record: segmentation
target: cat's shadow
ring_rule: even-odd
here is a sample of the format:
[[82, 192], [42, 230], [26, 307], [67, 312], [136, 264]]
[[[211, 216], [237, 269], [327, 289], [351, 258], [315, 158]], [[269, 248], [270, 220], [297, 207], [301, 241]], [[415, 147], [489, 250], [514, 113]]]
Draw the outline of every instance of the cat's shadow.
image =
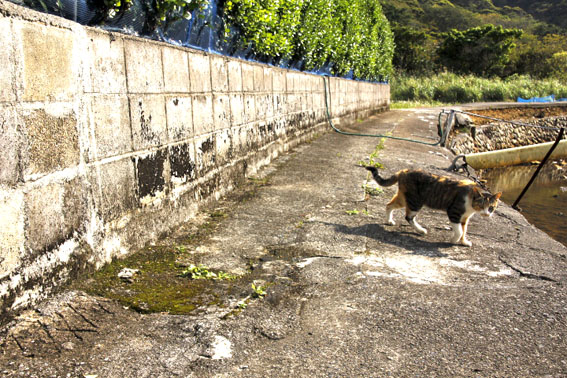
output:
[[411, 254], [432, 257], [447, 257], [448, 255], [440, 250], [443, 249], [452, 248], [454, 245], [448, 242], [433, 242], [422, 239], [423, 236], [413, 231], [409, 232], [398, 226], [388, 226], [389, 230], [380, 224], [374, 223], [370, 223], [358, 226], [351, 227], [340, 224], [322, 222], [325, 224], [334, 227], [336, 231], [344, 234], [351, 235], [363, 236], [371, 238], [379, 242], [388, 244], [411, 251]]

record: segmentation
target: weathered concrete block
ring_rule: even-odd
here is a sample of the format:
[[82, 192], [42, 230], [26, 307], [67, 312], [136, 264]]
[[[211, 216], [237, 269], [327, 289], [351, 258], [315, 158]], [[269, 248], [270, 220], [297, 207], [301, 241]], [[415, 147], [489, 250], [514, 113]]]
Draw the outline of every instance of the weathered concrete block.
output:
[[268, 67], [263, 67], [264, 75], [264, 80], [263, 78], [264, 84], [264, 90], [271, 93], [273, 90], [273, 83], [274, 71], [272, 68]]
[[158, 146], [164, 143], [167, 139], [167, 125], [165, 111], [165, 99], [160, 95], [146, 95], [144, 96], [134, 96], [130, 97], [130, 111], [134, 150], [140, 150]]
[[214, 129], [213, 102], [212, 95], [197, 95], [193, 97], [193, 123], [194, 127], [195, 135], [198, 136], [203, 134], [212, 132]]
[[312, 88], [313, 91], [318, 92], [323, 92], [325, 87], [325, 83], [324, 80], [328, 80], [323, 76], [314, 76], [314, 82]]
[[241, 125], [244, 121], [244, 108], [243, 95], [239, 94], [230, 95], [230, 107], [231, 121], [232, 125], [236, 126]]
[[264, 120], [267, 118], [272, 117], [268, 114], [273, 114], [273, 101], [270, 95], [262, 94], [258, 94], [260, 95], [256, 95], [254, 100], [255, 104], [256, 113], [255, 118], [257, 120]]
[[192, 101], [191, 97], [170, 97], [166, 99], [167, 126], [168, 130], [169, 141], [176, 141], [189, 138], [194, 135], [192, 115]]
[[210, 56], [195, 52], [189, 52], [189, 64], [190, 74], [191, 88], [191, 92], [195, 93], [206, 92], [211, 92], [211, 74], [210, 61], [209, 57]]
[[236, 156], [242, 157], [247, 155], [246, 142], [246, 128], [241, 126], [236, 126], [231, 129], [233, 151]]
[[21, 158], [22, 138], [19, 129], [16, 112], [10, 107], [5, 107], [0, 104], [0, 185], [14, 186], [17, 182], [22, 180], [22, 172], [21, 167], [22, 163]]
[[91, 126], [94, 134], [96, 150], [90, 152], [90, 160], [92, 161], [101, 159], [112, 156], [124, 154], [132, 151], [132, 134], [130, 124], [128, 101], [127, 96], [109, 95], [103, 95], [99, 96], [93, 96], [91, 100]]
[[276, 93], [272, 96], [273, 102], [273, 104], [274, 114], [280, 117], [283, 117], [288, 111], [287, 106], [287, 102], [288, 98], [286, 94], [280, 93]]
[[264, 79], [264, 67], [260, 65], [257, 65], [253, 66], [253, 75], [254, 91], [257, 92], [262, 92], [265, 90]]
[[292, 93], [296, 90], [295, 85], [295, 74], [292, 72], [286, 72], [285, 78], [286, 84], [286, 89], [288, 93]]
[[22, 100], [27, 101], [62, 101], [72, 99], [77, 92], [78, 80], [77, 72], [80, 66], [78, 59], [74, 59], [73, 54], [75, 50], [74, 36], [71, 31], [18, 20], [14, 22], [14, 31], [21, 38], [20, 47], [22, 49], [23, 65], [22, 73], [23, 77], [23, 91]]
[[228, 77], [227, 58], [214, 55], [210, 57], [211, 67], [211, 76], [212, 90], [215, 92], [228, 92]]
[[243, 96], [244, 104], [244, 121], [245, 123], [254, 122], [256, 118], [255, 101], [255, 95], [251, 94], [247, 94]]
[[305, 92], [300, 95], [300, 99], [301, 109], [303, 111], [311, 111], [313, 107], [313, 98], [310, 92]]
[[229, 89], [230, 92], [240, 92], [243, 90], [242, 75], [242, 71], [241, 62], [236, 60], [229, 60], [227, 64], [228, 73]]
[[287, 102], [286, 105], [287, 113], [294, 113], [301, 109], [301, 103], [300, 105], [299, 95], [294, 93], [288, 93], [286, 97]]
[[210, 134], [208, 135], [195, 138], [195, 159], [197, 171], [198, 176], [203, 176], [217, 165], [215, 164], [216, 160], [216, 139], [214, 134]]
[[254, 123], [245, 125], [241, 129], [241, 134], [242, 132], [245, 139], [245, 148], [244, 146], [246, 152], [256, 152], [262, 146], [261, 141], [259, 137], [258, 125]]
[[68, 181], [62, 184], [64, 189], [62, 203], [64, 222], [64, 232], [67, 236], [76, 231], [82, 232], [88, 218], [88, 197], [91, 193], [88, 193], [88, 184], [84, 177], [80, 176]]
[[43, 174], [78, 165], [80, 155], [76, 117], [72, 110], [62, 106], [55, 105], [41, 109], [23, 112], [20, 116], [22, 121], [27, 143], [25, 175]]
[[230, 127], [231, 120], [230, 117], [230, 104], [228, 95], [216, 95], [216, 93], [213, 97], [213, 102], [214, 124], [215, 130], [220, 130], [225, 129]]
[[0, 76], [0, 102], [8, 101], [12, 101], [16, 99], [15, 90], [15, 58], [13, 54], [14, 50], [13, 41], [13, 35], [10, 18], [0, 16], [0, 46], [3, 46], [0, 49], [0, 67], [2, 67], [2, 73]]
[[124, 39], [124, 49], [127, 77], [128, 93], [162, 93], [164, 88], [162, 57], [161, 51], [163, 47], [155, 44], [149, 41], [134, 39]]
[[64, 182], [56, 182], [41, 186], [35, 186], [27, 191], [25, 198], [27, 221], [27, 246], [32, 250], [38, 252], [54, 248], [72, 236], [73, 232], [78, 231], [84, 220], [88, 217], [86, 201], [87, 190], [79, 178]]
[[90, 42], [87, 48], [90, 55], [88, 60], [89, 64], [85, 72], [89, 76], [86, 85], [85, 91], [99, 93], [126, 93], [126, 81], [124, 55], [124, 46], [123, 39], [118, 37], [114, 34], [105, 32], [98, 30], [87, 29], [87, 37]]
[[286, 87], [286, 72], [283, 70], [278, 70], [280, 69], [273, 71], [272, 86], [272, 90], [275, 92], [284, 92], [287, 90]]
[[272, 93], [267, 93], [264, 97], [264, 102], [263, 106], [265, 107], [265, 116], [268, 120], [272, 118], [277, 114], [275, 114], [274, 101], [274, 97]]
[[89, 173], [89, 179], [91, 183], [95, 204], [97, 211], [106, 223], [122, 216], [128, 211], [137, 207], [137, 202], [135, 192], [135, 188], [136, 178], [134, 168], [134, 164], [130, 158], [126, 158], [103, 164], [97, 164], [91, 167]]
[[273, 121], [275, 126], [275, 134], [277, 138], [279, 138], [284, 141], [286, 140], [286, 122], [284, 117], [280, 118], [278, 118]]
[[325, 98], [324, 94], [320, 92], [312, 93], [313, 109], [317, 111], [323, 109], [325, 109]]
[[215, 141], [217, 165], [221, 166], [231, 162], [234, 157], [234, 148], [232, 130], [230, 129], [225, 129], [215, 133], [216, 143]]
[[24, 250], [25, 236], [24, 229], [25, 225], [24, 208], [24, 195], [22, 190], [0, 189], [0, 219], [0, 280], [9, 275], [19, 264]]
[[137, 189], [141, 204], [143, 205], [147, 205], [157, 200], [159, 201], [166, 198], [166, 175], [167, 149], [160, 149], [160, 150], [140, 157], [136, 157], [135, 161], [137, 176]]
[[186, 51], [172, 47], [162, 47], [163, 59], [164, 79], [165, 91], [171, 93], [187, 93], [190, 91], [189, 70], [188, 56]]
[[242, 90], [245, 92], [253, 92], [254, 90], [254, 65], [246, 63], [242, 63], [241, 65], [242, 71]]
[[174, 145], [169, 147], [169, 160], [171, 175], [171, 180], [174, 192], [177, 186], [178, 187], [192, 181], [196, 176], [195, 167], [196, 169], [195, 156], [195, 150], [192, 142], [180, 143], [182, 144]]

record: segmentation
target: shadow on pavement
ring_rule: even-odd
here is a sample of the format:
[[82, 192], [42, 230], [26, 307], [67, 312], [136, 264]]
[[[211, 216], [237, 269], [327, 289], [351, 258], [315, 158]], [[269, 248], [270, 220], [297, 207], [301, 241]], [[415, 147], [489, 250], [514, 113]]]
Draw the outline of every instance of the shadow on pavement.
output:
[[340, 224], [328, 223], [324, 223], [330, 226], [334, 227], [335, 231], [345, 234], [363, 236], [373, 239], [381, 243], [384, 243], [410, 251], [415, 255], [419, 255], [431, 257], [447, 257], [448, 255], [440, 250], [454, 247], [454, 245], [447, 242], [432, 242], [418, 238], [419, 234], [402, 230], [388, 230], [379, 224], [371, 223], [359, 226], [351, 227]]

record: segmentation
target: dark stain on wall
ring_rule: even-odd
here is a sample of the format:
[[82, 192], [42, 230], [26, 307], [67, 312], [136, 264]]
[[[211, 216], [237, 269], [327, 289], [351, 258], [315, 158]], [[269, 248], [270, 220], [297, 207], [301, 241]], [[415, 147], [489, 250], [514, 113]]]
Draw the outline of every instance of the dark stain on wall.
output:
[[153, 195], [157, 192], [164, 190], [165, 186], [164, 166], [167, 156], [167, 150], [158, 150], [157, 152], [144, 158], [138, 158], [136, 164], [138, 187], [138, 191], [140, 198], [142, 198], [148, 195]]
[[211, 136], [196, 143], [196, 156], [198, 168], [198, 174], [201, 176], [205, 174], [209, 171], [215, 166], [217, 162], [215, 136]]
[[190, 152], [190, 145], [186, 143], [170, 147], [169, 152], [169, 158], [172, 176], [180, 178], [192, 179], [195, 178], [195, 162], [192, 160]]

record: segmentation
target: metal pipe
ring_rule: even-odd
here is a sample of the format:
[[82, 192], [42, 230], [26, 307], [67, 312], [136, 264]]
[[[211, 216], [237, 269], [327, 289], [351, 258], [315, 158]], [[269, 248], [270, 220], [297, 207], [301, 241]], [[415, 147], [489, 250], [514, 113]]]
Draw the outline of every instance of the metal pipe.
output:
[[[549, 150], [544, 158], [541, 162], [536, 170], [530, 180], [514, 203], [513, 202], [512, 208], [519, 210], [517, 206], [520, 201], [531, 185], [539, 173], [542, 168], [553, 153], [563, 137], [565, 129], [563, 126], [560, 130], [558, 135], [555, 141]], [[566, 140], [562, 142], [567, 142]]]

